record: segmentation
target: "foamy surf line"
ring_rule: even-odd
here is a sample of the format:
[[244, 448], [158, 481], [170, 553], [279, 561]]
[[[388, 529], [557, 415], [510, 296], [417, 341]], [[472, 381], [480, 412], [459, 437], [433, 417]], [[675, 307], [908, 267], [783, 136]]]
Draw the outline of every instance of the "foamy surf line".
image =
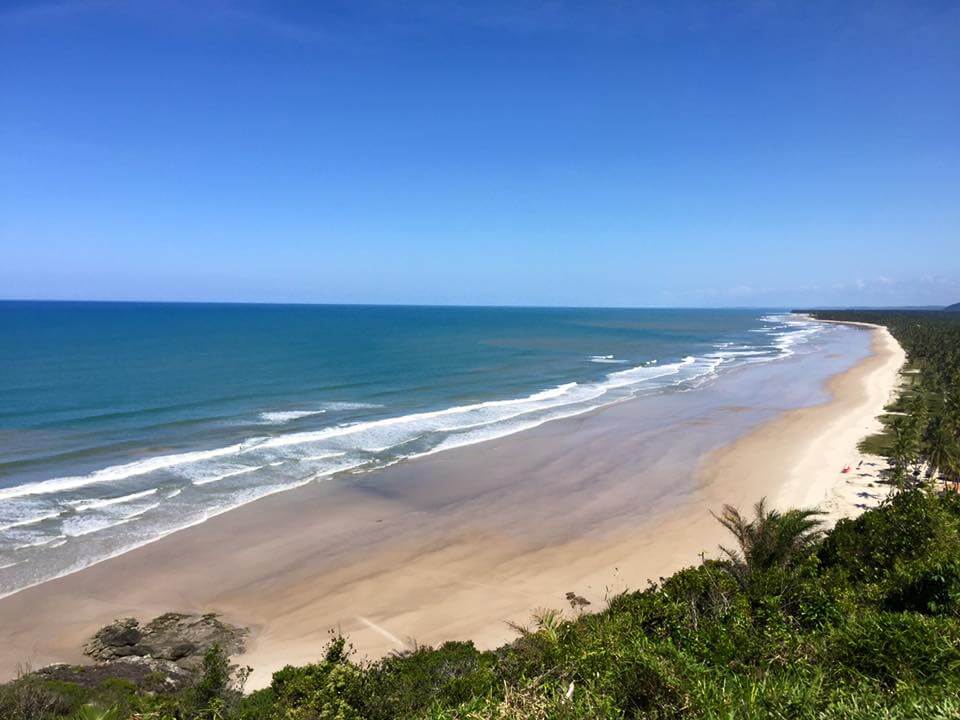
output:
[[307, 417], [323, 414], [327, 411], [323, 409], [309, 411], [288, 411], [266, 412], [260, 413], [259, 417], [263, 422], [273, 424], [280, 424]]
[[[715, 343], [713, 351], [671, 362], [644, 361], [641, 365], [609, 373], [600, 382], [568, 382], [519, 398], [491, 400], [452, 407], [326, 427], [319, 430], [253, 437], [218, 448], [168, 454], [108, 467], [84, 475], [66, 476], [0, 490], [0, 523], [9, 505], [30, 502], [30, 517], [0, 526], [0, 530], [30, 533], [18, 539], [18, 549], [31, 557], [6, 557], [0, 531], [0, 562], [8, 564], [13, 574], [7, 581], [0, 572], [0, 597], [114, 557], [262, 497], [347, 472], [367, 472], [411, 459], [501, 438], [651, 392], [672, 388], [693, 389], [714, 378], [722, 367], [786, 358], [818, 331], [818, 323], [806, 320], [793, 321], [786, 316], [767, 316], [758, 332], [770, 339], [766, 345]], [[77, 526], [77, 521], [61, 517], [64, 505], [74, 511], [112, 512], [112, 508], [150, 498], [150, 505]], [[51, 543], [68, 550], [78, 542], [92, 542], [89, 555], [78, 557], [86, 547], [75, 547], [70, 563], [52, 562]], [[74, 497], [110, 483], [112, 497]], [[373, 404], [341, 403], [340, 408], [372, 408]], [[320, 410], [282, 411], [323, 415]], [[616, 362], [612, 355], [591, 357]], [[34, 564], [51, 565], [49, 574]], [[69, 520], [72, 532], [63, 532]]]
[[243, 452], [251, 441], [245, 441], [227, 447], [208, 450], [161, 456], [146, 459], [102, 469], [85, 476], [72, 476], [59, 478], [0, 489], [0, 500], [31, 495], [45, 494], [79, 489], [92, 484], [111, 482], [170, 468], [189, 463]]
[[[697, 362], [696, 357], [688, 356], [679, 362], [655, 367], [641, 366], [609, 374], [606, 382], [594, 385], [581, 385], [575, 382], [567, 383], [517, 399], [493, 400], [474, 404], [331, 427], [316, 431], [286, 434], [269, 438], [255, 437], [221, 448], [159, 456], [101, 469], [85, 476], [70, 476], [0, 489], [0, 500], [79, 489], [94, 484], [119, 481], [154, 472], [231, 456], [248, 455], [253, 452], [308, 444], [365, 433], [374, 430], [440, 420], [432, 430], [452, 431], [512, 418], [518, 415], [594, 399], [610, 389], [628, 386], [679, 373], [681, 369]], [[443, 426], [442, 419], [469, 416], [468, 422]], [[507, 414], [496, 416], [497, 410], [508, 410]]]
[[[0, 599], [7, 597], [58, 578], [72, 574], [158, 541], [175, 533], [194, 527], [237, 508], [263, 498], [297, 488], [324, 477], [322, 473], [288, 487], [265, 488], [262, 493], [244, 502], [207, 511], [200, 517], [177, 526], [169, 528], [152, 537], [122, 547], [118, 547], [104, 556], [83, 561], [57, 574], [42, 578], [11, 590], [0, 590]], [[70, 539], [65, 536], [60, 535], [38, 544], [48, 546], [52, 543]], [[23, 560], [0, 565], [0, 571], [22, 564]], [[120, 525], [136, 518], [130, 517], [116, 524]], [[351, 470], [349, 466], [337, 472]]]
[[79, 500], [66, 503], [71, 505], [79, 512], [126, 503], [155, 494], [158, 490], [155, 488], [119, 497], [113, 498], [94, 500]]

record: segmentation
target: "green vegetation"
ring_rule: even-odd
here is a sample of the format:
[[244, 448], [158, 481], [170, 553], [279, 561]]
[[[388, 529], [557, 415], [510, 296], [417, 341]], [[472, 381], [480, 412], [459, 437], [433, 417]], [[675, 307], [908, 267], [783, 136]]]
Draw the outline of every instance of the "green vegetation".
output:
[[960, 314], [938, 311], [910, 311], [862, 310], [858, 311], [816, 311], [811, 314], [822, 319], [873, 323], [886, 326], [906, 351], [909, 359], [904, 390], [883, 418], [885, 432], [864, 441], [863, 449], [886, 457], [890, 460], [893, 480], [900, 485], [916, 483], [936, 478], [945, 483], [960, 484]]
[[796, 510], [780, 513], [758, 503], [749, 517], [728, 505], [717, 518], [734, 537], [720, 560], [706, 560], [643, 590], [613, 596], [601, 612], [582, 614], [583, 599], [570, 592], [568, 612], [541, 611], [515, 641], [494, 651], [479, 651], [470, 642], [449, 642], [437, 648], [422, 648], [370, 662], [356, 660], [346, 639], [334, 635], [313, 664], [279, 670], [269, 688], [243, 696], [245, 671], [232, 668], [218, 647], [209, 651], [194, 686], [178, 693], [150, 692], [110, 680], [90, 689], [29, 675], [0, 689], [0, 718], [7, 720], [101, 719], [180, 720], [570, 720], [582, 718], [647, 718], [851, 720], [960, 717], [960, 496], [927, 479], [956, 477], [950, 442], [956, 441], [960, 322], [941, 322], [935, 314], [903, 313], [878, 317], [857, 313], [853, 319], [887, 323], [907, 350], [920, 378], [893, 415], [891, 460], [902, 488], [877, 508], [822, 533], [816, 511]]

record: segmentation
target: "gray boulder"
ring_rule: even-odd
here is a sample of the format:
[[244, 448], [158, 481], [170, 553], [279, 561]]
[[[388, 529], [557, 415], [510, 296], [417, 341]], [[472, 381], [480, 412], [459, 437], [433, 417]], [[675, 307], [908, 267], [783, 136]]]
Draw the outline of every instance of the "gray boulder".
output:
[[138, 620], [131, 618], [118, 620], [98, 631], [84, 646], [84, 653], [99, 663], [134, 657], [173, 663], [185, 670], [191, 671], [199, 667], [206, 651], [216, 643], [230, 656], [243, 652], [247, 630], [224, 622], [214, 614], [194, 615], [178, 613], [166, 613], [141, 626]]

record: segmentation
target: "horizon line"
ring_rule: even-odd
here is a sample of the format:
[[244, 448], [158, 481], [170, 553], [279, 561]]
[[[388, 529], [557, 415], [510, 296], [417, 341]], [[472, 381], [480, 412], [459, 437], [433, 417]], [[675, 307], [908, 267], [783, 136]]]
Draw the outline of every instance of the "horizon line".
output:
[[837, 310], [841, 309], [874, 310], [943, 310], [949, 305], [829, 305], [807, 306], [772, 305], [731, 305], [715, 306], [693, 305], [640, 305], [632, 306], [610, 305], [592, 305], [482, 304], [409, 303], [317, 302], [204, 300], [149, 300], [127, 299], [75, 299], [53, 298], [0, 298], [0, 303], [98, 304], [159, 305], [269, 306], [286, 307], [380, 307], [403, 308], [464, 308], [487, 309], [546, 309], [621, 310], [788, 310], [792, 312], [800, 312], [812, 310]]

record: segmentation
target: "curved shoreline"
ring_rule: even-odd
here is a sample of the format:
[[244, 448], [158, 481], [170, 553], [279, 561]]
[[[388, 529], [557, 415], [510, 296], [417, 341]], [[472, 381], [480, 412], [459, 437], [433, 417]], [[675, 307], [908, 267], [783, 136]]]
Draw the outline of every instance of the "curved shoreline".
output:
[[[591, 412], [627, 399], [696, 386], [743, 363], [776, 361], [791, 356], [794, 344], [804, 342], [814, 321], [797, 322], [777, 312], [752, 318], [749, 333], [763, 333], [756, 342], [739, 337], [743, 345], [710, 340], [708, 348], [685, 347], [695, 354], [642, 362], [592, 378], [539, 377], [535, 386], [500, 397], [461, 399], [437, 408], [397, 408], [347, 423], [329, 417], [318, 427], [293, 427], [269, 431], [240, 423], [239, 435], [196, 444], [166, 447], [145, 443], [154, 450], [135, 451], [89, 467], [66, 469], [0, 488], [4, 516], [15, 519], [0, 529], [22, 528], [1, 542], [0, 599], [124, 554], [271, 494], [319, 481], [339, 482], [354, 471], [375, 472], [387, 466], [533, 429], [544, 423]], [[365, 403], [338, 403], [360, 407]]]
[[730, 477], [741, 477], [743, 482], [759, 488], [773, 486], [778, 491], [769, 498], [780, 508], [818, 506], [826, 512], [825, 520], [831, 524], [844, 517], [849, 517], [879, 503], [888, 492], [888, 487], [876, 485], [883, 460], [861, 452], [857, 446], [862, 439], [881, 430], [880, 416], [899, 390], [901, 369], [906, 362], [906, 354], [886, 328], [870, 324], [822, 321], [868, 329], [872, 333], [871, 356], [858, 365], [830, 379], [826, 386], [832, 397], [827, 404], [792, 410], [709, 456], [700, 472], [702, 482], [715, 483]]
[[[849, 427], [836, 444], [857, 443], [865, 418], [876, 416], [895, 381], [902, 351], [873, 332], [872, 355], [828, 381], [829, 401], [780, 413], [774, 406], [775, 388], [803, 368], [800, 360], [749, 372], [712, 391], [714, 405], [699, 407], [691, 394], [627, 402], [502, 439], [416, 460], [352, 482], [305, 487], [261, 500], [111, 560], [0, 600], [0, 676], [9, 677], [19, 662], [81, 661], [80, 645], [93, 630], [119, 616], [147, 617], [171, 610], [223, 612], [230, 621], [253, 628], [253, 642], [240, 661], [256, 668], [251, 687], [263, 686], [278, 666], [315, 660], [331, 626], [341, 628], [364, 654], [380, 655], [403, 646], [411, 637], [424, 644], [465, 637], [490, 648], [514, 636], [504, 620], [525, 621], [536, 606], [562, 606], [564, 592], [575, 590], [599, 606], [605, 595], [675, 571], [717, 545], [723, 533], [707, 511], [724, 502], [746, 505], [778, 487], [792, 487], [785, 456], [818, 475], [817, 487], [838, 484], [835, 456], [809, 452], [830, 426]], [[748, 381], [767, 377], [768, 407], [720, 406], [722, 400], [751, 397]], [[747, 477], [737, 471], [752, 465]]]

